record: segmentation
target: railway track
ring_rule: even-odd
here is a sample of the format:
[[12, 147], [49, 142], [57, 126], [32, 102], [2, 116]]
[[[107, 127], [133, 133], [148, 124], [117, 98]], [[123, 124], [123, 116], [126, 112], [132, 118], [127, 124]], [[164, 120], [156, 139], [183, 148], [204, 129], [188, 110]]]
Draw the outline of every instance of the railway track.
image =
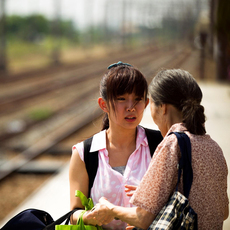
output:
[[[56, 72], [30, 78], [22, 77], [15, 80], [3, 81], [0, 87], [0, 116], [1, 120], [0, 125], [0, 140], [1, 148], [7, 151], [11, 151], [18, 150], [19, 152], [16, 156], [1, 163], [0, 172], [0, 180], [4, 179], [24, 166], [36, 158], [56, 145], [61, 141], [100, 116], [102, 114], [95, 100], [99, 96], [98, 92], [99, 80], [106, 70], [105, 66], [120, 60], [130, 63], [139, 68], [145, 75], [150, 82], [155, 72], [162, 68], [178, 68], [187, 61], [191, 54], [191, 50], [187, 49], [174, 49], [147, 49], [139, 51], [122, 54], [118, 57], [108, 57], [103, 60], [97, 60], [94, 62], [85, 64], [69, 70]], [[52, 113], [47, 119], [31, 121], [27, 116], [29, 109], [36, 108], [48, 107]], [[24, 126], [22, 130], [18, 132], [9, 132], [4, 129], [4, 124], [15, 119], [19, 119], [24, 122]]]
[[[101, 64], [97, 62], [87, 66], [87, 68], [84, 66], [75, 70], [67, 71], [64, 73], [56, 73], [45, 77], [28, 79], [27, 81], [23, 78], [21, 83], [17, 81], [17, 85], [11, 82], [5, 85], [1, 85], [0, 91], [3, 95], [4, 90], [7, 92], [1, 97], [0, 95], [0, 114], [1, 118], [0, 123], [0, 142], [20, 133], [8, 133], [5, 127], [9, 120], [18, 120], [23, 121], [24, 129], [27, 129], [38, 122], [28, 119], [28, 113], [37, 108], [48, 107], [53, 109], [49, 112], [53, 115], [65, 107], [66, 103], [74, 104], [74, 101], [79, 100], [77, 96], [82, 96], [79, 92], [79, 86], [84, 88], [84, 85], [79, 85], [89, 80], [95, 79], [95, 82], [88, 82], [89, 85], [98, 85], [99, 80], [104, 73], [106, 64], [103, 63], [105, 62], [109, 63], [114, 62], [114, 59], [110, 61], [108, 59]], [[149, 50], [140, 52], [130, 55], [125, 57], [132, 62], [143, 62], [138, 65], [143, 65], [163, 54], [156, 51]], [[42, 103], [42, 100], [50, 101], [57, 105], [56, 101], [62, 101], [62, 106], [56, 106], [56, 108], [50, 103]], [[71, 98], [67, 96], [71, 94]]]

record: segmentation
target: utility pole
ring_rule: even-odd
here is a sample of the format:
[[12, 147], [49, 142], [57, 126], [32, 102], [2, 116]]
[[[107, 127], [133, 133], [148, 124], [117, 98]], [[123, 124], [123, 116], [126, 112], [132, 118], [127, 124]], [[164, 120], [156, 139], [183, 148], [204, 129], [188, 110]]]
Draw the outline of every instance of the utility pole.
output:
[[61, 0], [54, 0], [55, 17], [53, 22], [52, 29], [53, 40], [54, 40], [53, 44], [52, 57], [52, 61], [54, 65], [59, 65], [61, 63], [60, 58], [60, 49], [61, 45], [60, 43], [61, 35], [60, 26], [60, 22]]
[[6, 30], [5, 13], [5, 0], [0, 0], [0, 76], [5, 73], [7, 72], [7, 68], [6, 51]]
[[196, 13], [196, 17], [199, 18], [201, 11], [201, 1], [200, 0], [196, 0], [196, 10], [197, 8]]
[[216, 3], [215, 5], [216, 1], [214, 0], [210, 0], [209, 4], [210, 13], [209, 18], [210, 16], [210, 35], [209, 48], [209, 52], [213, 57], [214, 38], [214, 34], [215, 30], [214, 32], [215, 20], [215, 15]]
[[107, 0], [105, 0], [104, 7], [104, 19], [103, 23], [104, 29], [104, 43], [107, 44], [109, 43], [109, 21], [108, 23], [109, 17], [109, 1]]
[[121, 31], [122, 35], [121, 33], [121, 40], [122, 46], [125, 50], [126, 46], [126, 25], [127, 27], [126, 22], [126, 0], [121, 0], [122, 2], [122, 6], [121, 4], [122, 10], [121, 8], [122, 14], [122, 18], [121, 22], [122, 21], [121, 23], [122, 27]]
[[84, 9], [85, 13], [86, 31], [85, 37], [84, 44], [86, 47], [92, 46], [94, 42], [94, 9], [95, 3], [94, 5], [94, 0], [84, 0]]

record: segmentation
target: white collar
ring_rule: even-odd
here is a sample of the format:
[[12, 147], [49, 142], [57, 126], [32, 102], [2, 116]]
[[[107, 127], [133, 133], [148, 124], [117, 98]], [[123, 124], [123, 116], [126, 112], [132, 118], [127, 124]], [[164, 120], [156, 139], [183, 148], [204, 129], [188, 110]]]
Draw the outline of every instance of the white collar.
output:
[[101, 132], [95, 134], [93, 137], [91, 146], [90, 151], [91, 152], [100, 151], [98, 150], [106, 149], [106, 130], [104, 130], [100, 131]]
[[[100, 151], [98, 150], [106, 149], [106, 130], [103, 130], [98, 133], [96, 133], [93, 137], [91, 146], [90, 151], [91, 152]], [[140, 126], [137, 126], [138, 132], [137, 136], [138, 138], [136, 145], [140, 145], [141, 144], [145, 146], [147, 146], [147, 138], [142, 136], [142, 137], [139, 136], [140, 132], [144, 134], [142, 135], [145, 135], [144, 129]], [[137, 148], [140, 146], [136, 146]], [[139, 139], [140, 137], [140, 141]]]

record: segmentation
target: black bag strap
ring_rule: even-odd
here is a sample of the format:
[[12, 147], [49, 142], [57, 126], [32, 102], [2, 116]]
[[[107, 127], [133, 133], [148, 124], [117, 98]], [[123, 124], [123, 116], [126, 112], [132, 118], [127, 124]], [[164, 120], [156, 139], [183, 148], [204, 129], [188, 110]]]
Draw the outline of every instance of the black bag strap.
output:
[[181, 157], [179, 163], [178, 174], [178, 178], [176, 190], [178, 190], [178, 187], [180, 180], [182, 169], [183, 171], [183, 188], [185, 197], [188, 198], [193, 180], [193, 174], [191, 158], [191, 145], [189, 137], [183, 132], [172, 132], [168, 135], [174, 134], [176, 135], [180, 149], [181, 153]]
[[84, 161], [86, 166], [87, 174], [88, 172], [89, 181], [88, 198], [90, 195], [91, 189], [93, 185], [96, 175], [98, 167], [98, 151], [92, 152], [90, 152], [90, 149], [93, 137], [90, 137], [84, 141]]
[[58, 219], [54, 221], [50, 224], [46, 226], [43, 230], [55, 230], [55, 225], [59, 225], [66, 220], [67, 220], [66, 223], [67, 225], [67, 221], [68, 223], [71, 216], [75, 211], [79, 210], [79, 208], [77, 208], [73, 210], [68, 212], [69, 213], [64, 214], [63, 216]]
[[[90, 154], [90, 149], [93, 137], [90, 137], [84, 141], [84, 159], [86, 167], [87, 172], [89, 177], [89, 187], [88, 198], [90, 195], [91, 189], [93, 185], [96, 175], [98, 167], [98, 151], [92, 152]], [[155, 150], [158, 145], [163, 139], [162, 135], [161, 135], [160, 131], [146, 128], [142, 127], [146, 130], [145, 131], [147, 138], [151, 156], [152, 157]]]
[[145, 131], [147, 138], [150, 151], [151, 157], [152, 157], [155, 151], [155, 150], [160, 142], [164, 139], [163, 138], [160, 131], [156, 130], [154, 130], [143, 127], [145, 130]]

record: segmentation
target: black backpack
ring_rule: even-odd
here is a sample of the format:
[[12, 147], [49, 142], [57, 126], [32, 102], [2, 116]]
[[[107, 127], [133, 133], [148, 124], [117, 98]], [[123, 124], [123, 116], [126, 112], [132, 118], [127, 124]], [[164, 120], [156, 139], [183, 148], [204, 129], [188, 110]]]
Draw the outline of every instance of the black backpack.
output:
[[[86, 167], [87, 172], [89, 177], [89, 190], [88, 197], [89, 197], [91, 189], [93, 185], [95, 177], [97, 172], [98, 166], [98, 151], [92, 152], [89, 154], [93, 136], [84, 141], [84, 159]], [[143, 127], [145, 130], [149, 146], [151, 157], [153, 156], [155, 150], [158, 145], [163, 139], [162, 135], [161, 135], [160, 131], [146, 128]]]
[[70, 223], [69, 222], [70, 217], [77, 209], [70, 211], [58, 219], [54, 221], [51, 215], [47, 212], [42, 210], [36, 209], [26, 209], [16, 215], [9, 220], [1, 229], [2, 230], [55, 230], [55, 225], [59, 225], [64, 221], [66, 221], [65, 225], [66, 224]]

